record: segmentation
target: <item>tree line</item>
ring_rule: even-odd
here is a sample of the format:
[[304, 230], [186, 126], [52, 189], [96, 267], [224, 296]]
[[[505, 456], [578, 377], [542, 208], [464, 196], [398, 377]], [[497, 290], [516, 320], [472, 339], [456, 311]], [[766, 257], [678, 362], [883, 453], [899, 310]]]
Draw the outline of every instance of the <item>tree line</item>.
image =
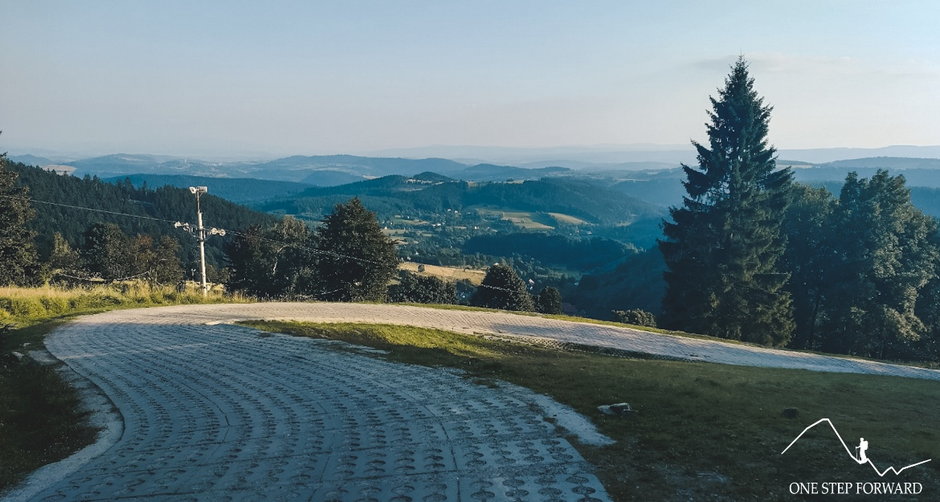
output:
[[660, 322], [661, 326], [762, 344], [892, 359], [940, 360], [940, 243], [937, 222], [913, 206], [904, 178], [881, 170], [868, 179], [849, 174], [837, 198], [823, 188], [812, 188], [794, 183], [790, 169], [778, 169], [775, 163], [775, 149], [766, 142], [771, 109], [756, 92], [745, 61], [739, 58], [711, 106], [707, 146], [693, 141], [699, 166], [684, 166], [686, 194], [682, 206], [671, 208], [659, 247], [666, 264], [666, 289]]
[[[112, 186], [92, 178], [81, 180], [19, 165], [10, 166], [0, 155], [0, 278], [0, 285], [29, 285], [51, 282], [72, 284], [137, 280], [158, 284], [180, 284], [186, 275], [179, 237], [169, 232], [168, 215], [181, 215], [187, 208], [181, 190], [169, 188], [156, 191], [133, 187], [129, 181]], [[384, 234], [374, 214], [357, 198], [336, 205], [315, 229], [289, 216], [268, 223], [254, 223], [234, 232], [224, 241], [215, 279], [223, 281], [228, 289], [260, 298], [286, 298], [334, 301], [387, 301], [431, 303], [457, 303], [456, 285], [436, 278], [401, 272], [396, 273], [399, 261], [395, 242]], [[471, 301], [485, 307], [556, 313], [561, 311], [561, 297], [556, 288], [546, 288], [534, 298], [511, 266], [494, 265]], [[66, 209], [72, 210], [71, 224], [51, 233], [48, 250], [41, 252], [36, 242], [57, 214]], [[30, 190], [39, 185], [46, 202], [57, 201], [49, 208], [37, 212]], [[77, 239], [74, 234], [74, 221], [90, 221]], [[117, 216], [123, 225], [105, 220]], [[81, 212], [81, 208], [101, 211]]]

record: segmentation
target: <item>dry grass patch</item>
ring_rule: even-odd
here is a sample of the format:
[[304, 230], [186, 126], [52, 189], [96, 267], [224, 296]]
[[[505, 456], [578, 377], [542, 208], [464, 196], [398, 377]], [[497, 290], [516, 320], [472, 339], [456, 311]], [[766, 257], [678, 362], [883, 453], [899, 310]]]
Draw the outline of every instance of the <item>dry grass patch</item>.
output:
[[[404, 262], [399, 265], [399, 269], [425, 276], [432, 276], [450, 282], [462, 280], [467, 280], [477, 287], [482, 281], [487, 271], [477, 269], [420, 264], [412, 262]], [[420, 266], [423, 271], [418, 271]]]

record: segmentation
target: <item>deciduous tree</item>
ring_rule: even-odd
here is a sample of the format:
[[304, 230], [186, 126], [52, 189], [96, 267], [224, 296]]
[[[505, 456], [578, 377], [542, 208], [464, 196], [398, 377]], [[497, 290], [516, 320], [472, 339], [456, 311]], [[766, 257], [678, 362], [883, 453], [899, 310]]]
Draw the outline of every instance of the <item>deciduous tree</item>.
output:
[[916, 312], [919, 295], [937, 275], [938, 250], [935, 244], [937, 222], [916, 209], [910, 202], [910, 191], [906, 188], [903, 176], [891, 176], [884, 169], [869, 179], [860, 179], [851, 172], [841, 191], [838, 205], [834, 212], [830, 232], [835, 238], [830, 246], [835, 261], [826, 272], [828, 309], [824, 326], [823, 349], [831, 351], [883, 358], [903, 353], [905, 345], [916, 342], [929, 331]]

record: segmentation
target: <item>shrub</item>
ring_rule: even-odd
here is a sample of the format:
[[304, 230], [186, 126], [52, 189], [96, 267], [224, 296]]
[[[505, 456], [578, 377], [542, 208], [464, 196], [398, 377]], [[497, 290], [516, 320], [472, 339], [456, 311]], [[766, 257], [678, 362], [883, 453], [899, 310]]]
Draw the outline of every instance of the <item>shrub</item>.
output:
[[528, 292], [525, 284], [511, 267], [504, 265], [496, 264], [489, 268], [486, 275], [472, 300], [473, 304], [484, 307], [498, 309], [517, 311], [534, 311], [534, 305], [532, 297]]
[[656, 327], [657, 325], [655, 316], [650, 312], [640, 309], [630, 309], [628, 310], [614, 310], [613, 313], [615, 321], [623, 323], [641, 326]]
[[456, 287], [454, 283], [447, 282], [435, 277], [421, 276], [404, 271], [399, 272], [399, 283], [389, 288], [389, 300], [393, 302], [406, 302], [434, 304], [456, 304]]
[[558, 289], [554, 287], [545, 287], [536, 298], [536, 305], [538, 312], [548, 314], [562, 314], [562, 297]]

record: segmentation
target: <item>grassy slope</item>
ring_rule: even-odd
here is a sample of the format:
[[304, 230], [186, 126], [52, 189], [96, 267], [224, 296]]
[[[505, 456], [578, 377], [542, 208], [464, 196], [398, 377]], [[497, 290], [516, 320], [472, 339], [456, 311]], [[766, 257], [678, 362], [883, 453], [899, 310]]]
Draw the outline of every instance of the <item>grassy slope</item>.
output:
[[[506, 380], [547, 394], [592, 418], [602, 431], [617, 440], [617, 444], [605, 448], [579, 447], [584, 455], [597, 466], [606, 487], [617, 500], [693, 499], [698, 500], [767, 500], [791, 498], [786, 489], [791, 481], [920, 481], [927, 500], [940, 496], [940, 386], [935, 382], [888, 377], [740, 367], [710, 364], [620, 358], [596, 354], [575, 353], [426, 329], [373, 325], [335, 325], [263, 322], [250, 324], [263, 329], [350, 341], [392, 351], [391, 359], [410, 363], [459, 367], [483, 383], [492, 378]], [[829, 429], [815, 428], [785, 455], [779, 453], [808, 425], [823, 417], [830, 418], [851, 448], [861, 436], [870, 441], [869, 457], [881, 468], [891, 465], [899, 467], [930, 458], [937, 460], [895, 476], [878, 478], [869, 467], [853, 464]], [[597, 405], [628, 401], [638, 411], [627, 417], [611, 417], [598, 413]], [[799, 417], [791, 420], [782, 416], [784, 408], [797, 408]]]
[[89, 289], [70, 290], [51, 287], [33, 288], [0, 288], [0, 326], [19, 326], [12, 329], [3, 329], [0, 335], [0, 491], [10, 487], [36, 468], [63, 458], [94, 441], [97, 432], [87, 425], [86, 414], [81, 411], [77, 394], [52, 367], [42, 366], [27, 359], [19, 360], [13, 355], [13, 350], [22, 353], [41, 348], [44, 335], [76, 315], [94, 313], [112, 309], [188, 303], [236, 301], [240, 299], [215, 295], [206, 299], [194, 292], [178, 293], [171, 288], [152, 288], [139, 285], [125, 288], [101, 286]]

